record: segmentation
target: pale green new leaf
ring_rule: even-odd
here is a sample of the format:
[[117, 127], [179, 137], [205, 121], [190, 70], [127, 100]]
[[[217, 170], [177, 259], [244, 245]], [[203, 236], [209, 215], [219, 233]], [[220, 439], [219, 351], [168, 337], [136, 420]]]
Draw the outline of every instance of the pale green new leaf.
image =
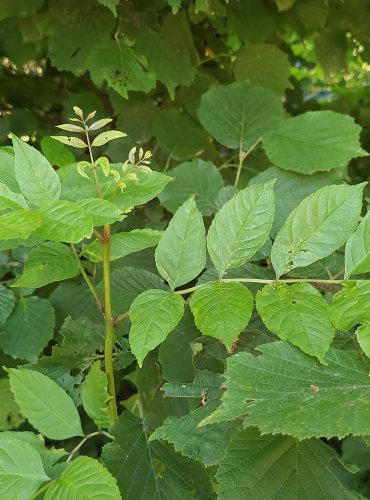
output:
[[226, 282], [214, 281], [205, 284], [199, 287], [191, 296], [189, 304], [194, 317], [197, 328], [205, 335], [209, 335], [222, 341], [225, 345], [227, 349], [231, 349], [238, 336], [246, 327], [250, 319], [252, 312], [254, 299], [250, 290], [241, 284], [236, 282]]
[[45, 242], [32, 249], [25, 264], [22, 276], [11, 285], [13, 287], [23, 287], [38, 288], [52, 282], [64, 280], [76, 276], [79, 272], [79, 265], [78, 260], [69, 247], [61, 243], [49, 242]]
[[328, 304], [319, 291], [307, 283], [296, 283], [289, 286], [285, 284], [268, 285], [256, 293], [256, 307], [264, 323], [269, 330], [282, 339], [290, 342], [298, 347], [304, 352], [318, 358], [320, 362], [325, 363], [325, 355], [329, 348], [334, 336], [335, 332], [328, 315]]
[[53, 338], [55, 323], [55, 315], [54, 308], [48, 300], [35, 296], [31, 296], [22, 298], [18, 301], [13, 312], [6, 321], [0, 328], [0, 347], [7, 353], [18, 359], [25, 359], [29, 361], [36, 361], [37, 357], [47, 345], [49, 341]]
[[362, 274], [370, 272], [370, 212], [365, 216], [361, 221], [353, 235], [348, 239], [345, 250], [345, 278], [355, 274]]
[[49, 479], [45, 473], [41, 459], [39, 454], [31, 445], [20, 440], [5, 440], [0, 443], [0, 497], [5, 500], [18, 499], [28, 499], [33, 495], [41, 484]]
[[184, 312], [184, 299], [179, 295], [162, 290], [147, 290], [138, 296], [131, 305], [129, 312], [131, 324], [129, 335], [129, 341], [133, 353], [137, 359], [140, 367], [143, 361], [147, 354], [165, 340], [167, 336], [176, 326], [179, 322]]
[[245, 188], [234, 195], [232, 199], [226, 203], [216, 215], [208, 231], [207, 242], [208, 252], [215, 267], [221, 277], [227, 269], [240, 266], [254, 255], [265, 242], [270, 232], [274, 216], [274, 199], [273, 190], [274, 180], [264, 184], [259, 184]]
[[155, 251], [155, 258], [158, 271], [169, 284], [172, 290], [179, 286], [187, 283], [198, 276], [204, 268], [206, 261], [206, 245], [205, 230], [202, 216], [197, 208], [193, 195], [178, 209], [168, 225]]
[[105, 467], [100, 462], [90, 457], [84, 456], [80, 456], [73, 460], [52, 485], [45, 493], [44, 500], [77, 500], [99, 498], [106, 500], [120, 500], [121, 496], [115, 479]]
[[93, 227], [92, 217], [77, 204], [66, 200], [61, 200], [39, 209], [37, 213], [41, 216], [41, 225], [36, 234], [52, 241], [61, 242], [76, 243], [85, 238], [91, 238]]
[[223, 422], [205, 427], [197, 427], [200, 422], [217, 408], [219, 402], [213, 400], [206, 403], [189, 414], [179, 418], [173, 417], [168, 417], [160, 428], [159, 426], [150, 437], [149, 441], [160, 440], [166, 441], [174, 445], [176, 451], [194, 460], [201, 461], [206, 467], [217, 464], [221, 461], [231, 437], [237, 426], [234, 422]]
[[345, 165], [352, 158], [363, 156], [367, 154], [360, 146], [359, 138], [361, 127], [357, 125], [352, 117], [329, 111], [313, 111], [282, 121], [270, 132], [263, 137], [263, 147], [273, 164], [287, 170], [292, 170], [300, 173], [311, 174], [318, 171], [322, 171]]
[[[135, 229], [129, 232], [116, 233], [111, 236], [110, 261], [113, 261], [130, 254], [157, 245], [162, 235], [162, 232], [150, 229]], [[103, 258], [102, 255], [102, 244], [97, 240], [87, 246], [84, 246], [82, 254], [93, 262], [101, 262]]]
[[369, 362], [357, 351], [330, 349], [326, 356], [327, 365], [323, 365], [313, 357], [308, 356], [297, 348], [286, 342], [279, 341], [265, 344], [259, 347], [261, 355], [257, 356], [243, 352], [233, 355], [228, 361], [224, 386], [226, 390], [222, 397], [220, 407], [209, 417], [202, 421], [201, 425], [237, 418], [244, 415], [244, 427], [257, 426], [262, 433], [281, 433], [304, 439], [311, 437], [326, 438], [337, 436], [341, 438], [348, 434], [361, 435], [370, 433], [370, 422], [367, 416], [370, 403]]
[[13, 292], [2, 284], [0, 284], [0, 324], [4, 323], [13, 311], [16, 301]]
[[7, 370], [9, 374], [10, 385], [16, 401], [22, 413], [36, 429], [47, 437], [54, 440], [61, 440], [76, 436], [83, 436], [79, 414], [72, 400], [62, 388], [55, 382], [48, 377], [36, 371], [25, 369], [16, 369], [12, 368]]
[[92, 147], [96, 147], [101, 146], [115, 139], [116, 139], [128, 136], [127, 135], [126, 133], [119, 131], [112, 130], [104, 132], [103, 132], [99, 134], [99, 135], [95, 137], [92, 143]]
[[329, 316], [335, 328], [342, 331], [346, 331], [354, 327], [359, 324], [363, 325], [357, 329], [356, 333], [359, 344], [367, 356], [370, 357], [370, 281], [366, 280], [353, 283], [345, 283], [341, 292], [335, 293], [332, 304], [329, 307]]
[[13, 135], [13, 144], [15, 155], [15, 172], [18, 183], [25, 198], [34, 206], [44, 206], [59, 199], [60, 189], [61, 191], [60, 181], [56, 173], [48, 161], [39, 151]]
[[93, 222], [93, 226], [102, 226], [106, 224], [112, 224], [117, 221], [123, 219], [124, 217], [121, 210], [117, 208], [114, 204], [106, 200], [98, 198], [89, 198], [79, 201], [78, 204], [79, 206], [92, 217]]
[[240, 431], [234, 435], [227, 449], [216, 476], [219, 485], [218, 492], [220, 500], [234, 500], [238, 498], [248, 498], [276, 500], [281, 499], [287, 500], [338, 499], [355, 500], [358, 496], [349, 490], [341, 481], [346, 478], [350, 479], [351, 474], [342, 463], [333, 449], [320, 440], [314, 440], [298, 441], [290, 437], [282, 436], [261, 435], [256, 428], [247, 428]]
[[33, 231], [39, 227], [41, 223], [41, 216], [36, 212], [32, 212], [28, 210], [15, 210], [0, 216], [0, 240], [21, 239], [27, 239]]
[[248, 150], [268, 132], [274, 129], [278, 122], [283, 119], [283, 112], [279, 98], [270, 90], [239, 82], [224, 86], [214, 87], [207, 91], [202, 97], [200, 106], [198, 110], [198, 115], [203, 126], [217, 141], [228, 148]]
[[24, 419], [20, 413], [20, 410], [14, 399], [14, 397], [10, 389], [9, 379], [3, 377], [0, 381], [0, 399], [1, 403], [0, 410], [0, 440], [4, 435], [4, 431], [9, 431], [9, 430], [18, 428], [24, 421]]
[[168, 172], [168, 175], [173, 176], [174, 180], [169, 184], [159, 196], [162, 205], [168, 210], [174, 213], [179, 207], [183, 203], [194, 193], [196, 204], [203, 216], [208, 216], [216, 213], [216, 199], [218, 194], [224, 183], [222, 176], [219, 171], [213, 163], [197, 159], [192, 161], [180, 164]]
[[111, 424], [109, 408], [108, 403], [110, 399], [107, 390], [108, 383], [106, 374], [100, 369], [100, 361], [96, 361], [91, 365], [90, 370], [82, 386], [81, 398], [84, 409], [88, 415], [96, 424], [100, 428], [109, 428]]
[[76, 137], [70, 136], [51, 136], [51, 138], [60, 142], [60, 143], [68, 145], [76, 148], [83, 149], [87, 148], [88, 146], [85, 142], [80, 139]]
[[277, 235], [273, 245], [271, 255], [272, 263], [278, 277], [294, 268], [307, 266], [318, 260], [328, 256], [343, 245], [355, 229], [359, 219], [362, 207], [362, 192], [365, 184], [360, 184], [354, 186], [342, 185], [327, 186], [313, 193], [303, 200], [291, 213]]

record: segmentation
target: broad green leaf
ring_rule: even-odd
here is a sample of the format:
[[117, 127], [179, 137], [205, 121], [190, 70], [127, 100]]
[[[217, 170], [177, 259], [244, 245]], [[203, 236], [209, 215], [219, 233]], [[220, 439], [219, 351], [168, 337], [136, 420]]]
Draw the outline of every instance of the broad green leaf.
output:
[[296, 283], [289, 286], [285, 284], [268, 285], [256, 293], [256, 307], [264, 323], [269, 330], [282, 339], [290, 342], [306, 353], [318, 358], [321, 363], [325, 363], [325, 355], [331, 345], [335, 332], [328, 315], [328, 304], [319, 291], [307, 283]]
[[107, 428], [111, 426], [110, 413], [108, 403], [110, 399], [107, 390], [108, 383], [106, 374], [100, 369], [100, 361], [96, 361], [91, 365], [90, 370], [86, 378], [82, 387], [81, 397], [83, 406], [88, 415], [96, 424], [100, 428]]
[[61, 243], [45, 242], [32, 249], [25, 264], [22, 276], [12, 284], [12, 287], [24, 287], [37, 288], [56, 281], [61, 281], [73, 277], [79, 273], [79, 264], [77, 258], [69, 247]]
[[361, 221], [356, 230], [348, 240], [345, 249], [345, 278], [355, 274], [362, 274], [370, 272], [370, 212], [365, 216]]
[[[162, 232], [150, 229], [135, 229], [129, 232], [116, 233], [111, 236], [110, 261], [113, 261], [130, 254], [157, 245], [160, 240]], [[83, 248], [83, 255], [93, 262], [101, 262], [103, 259], [101, 242], [97, 240]]]
[[9, 431], [9, 430], [18, 428], [24, 421], [24, 419], [20, 413], [20, 410], [14, 399], [14, 397], [10, 389], [9, 380], [5, 378], [0, 380], [0, 399], [1, 403], [0, 410], [0, 440], [4, 434], [4, 431]]
[[16, 178], [15, 169], [15, 158], [13, 149], [11, 148], [0, 147], [0, 181], [8, 187], [12, 191], [16, 193], [20, 194], [21, 192], [19, 185]]
[[268, 6], [258, 0], [248, 0], [248, 2], [238, 2], [233, 5], [233, 10], [228, 12], [228, 23], [230, 35], [235, 35], [247, 45], [265, 41], [274, 33], [276, 19], [275, 14]]
[[14, 210], [14, 211], [1, 215], [0, 216], [0, 240], [23, 239], [27, 239], [33, 231], [39, 227], [41, 223], [40, 215], [36, 212], [32, 212], [28, 210]]
[[265, 344], [259, 347], [260, 356], [244, 353], [239, 353], [229, 358], [224, 383], [226, 390], [222, 398], [220, 407], [209, 417], [202, 421], [201, 425], [237, 418], [244, 415], [244, 427], [257, 426], [263, 434], [270, 433], [281, 433], [304, 439], [311, 437], [328, 438], [335, 436], [341, 438], [349, 434], [357, 435], [370, 434], [370, 422], [366, 417], [370, 403], [369, 376], [370, 362], [365, 360], [358, 351], [330, 349], [326, 357], [327, 365], [323, 365], [316, 359], [305, 354], [295, 347], [286, 342], [279, 341]]
[[98, 198], [90, 198], [79, 201], [78, 204], [79, 206], [92, 217], [93, 226], [102, 226], [106, 224], [112, 224], [117, 221], [122, 220], [124, 217], [121, 210], [120, 210], [112, 203], [106, 200]]
[[233, 68], [235, 76], [237, 81], [247, 81], [254, 85], [270, 89], [278, 95], [283, 94], [284, 90], [291, 87], [289, 80], [290, 72], [290, 63], [288, 59], [288, 55], [282, 51], [275, 45], [264, 43], [259, 44], [248, 45], [243, 48], [239, 53]]
[[54, 139], [50, 137], [43, 137], [41, 141], [41, 148], [44, 155], [51, 165], [55, 165], [59, 167], [64, 167], [64, 166], [75, 162], [75, 158], [71, 151], [62, 144]]
[[203, 216], [208, 216], [216, 213], [216, 199], [218, 194], [224, 183], [223, 179], [219, 171], [213, 163], [197, 159], [192, 161], [180, 164], [168, 172], [168, 175], [174, 177], [174, 181], [169, 184], [159, 196], [162, 205], [168, 210], [174, 213], [179, 207], [183, 203], [194, 193], [196, 204]]
[[52, 380], [48, 377], [36, 371], [27, 369], [16, 369], [12, 368], [7, 370], [9, 375], [11, 389], [22, 413], [36, 429], [47, 437], [54, 440], [61, 440], [76, 436], [83, 436], [79, 414], [71, 398]]
[[205, 230], [202, 216], [197, 208], [193, 195], [177, 210], [160, 240], [155, 252], [155, 258], [158, 271], [169, 284], [172, 290], [179, 286], [187, 283], [198, 276], [205, 266], [206, 260], [206, 245]]
[[224, 381], [223, 376], [217, 373], [213, 373], [205, 371], [196, 370], [194, 379], [191, 383], [177, 382], [171, 382], [163, 385], [163, 390], [166, 397], [183, 398], [192, 398], [199, 399], [199, 403], [204, 396], [205, 396], [207, 400], [219, 400], [222, 394], [222, 390], [221, 387]]
[[51, 136], [51, 139], [55, 140], [63, 144], [64, 144], [80, 149], [86, 149], [88, 146], [84, 141], [79, 138], [71, 136]]
[[39, 355], [53, 337], [55, 324], [55, 314], [54, 309], [49, 300], [34, 296], [19, 299], [13, 312], [6, 321], [0, 328], [0, 347], [7, 353], [16, 358], [23, 359], [30, 361], [35, 361]]
[[238, 336], [246, 327], [251, 317], [253, 306], [253, 295], [248, 288], [237, 282], [226, 282], [214, 281], [200, 286], [191, 296], [189, 304], [194, 317], [197, 328], [205, 335], [209, 335], [222, 341], [225, 345], [227, 349], [231, 349]]
[[13, 311], [15, 304], [15, 297], [12, 291], [4, 286], [3, 284], [0, 284], [0, 324], [4, 323]]
[[362, 205], [362, 192], [365, 184], [360, 184], [353, 186], [344, 185], [334, 186], [326, 186], [305, 198], [291, 213], [277, 235], [273, 245], [271, 255], [272, 263], [278, 277], [294, 268], [307, 266], [318, 260], [328, 256], [343, 245], [355, 229], [360, 216]]
[[4, 499], [28, 499], [33, 495], [41, 484], [49, 479], [44, 470], [40, 456], [36, 450], [29, 444], [19, 440], [7, 440], [0, 442], [0, 496]]
[[51, 241], [62, 242], [76, 243], [85, 238], [90, 238], [92, 234], [93, 228], [92, 217], [77, 204], [69, 201], [61, 200], [40, 209], [36, 212], [41, 216], [41, 225], [37, 232], [38, 235]]
[[304, 500], [337, 498], [354, 500], [358, 496], [349, 490], [342, 480], [350, 478], [351, 474], [340, 460], [333, 448], [327, 445], [320, 440], [311, 440], [299, 441], [286, 436], [261, 435], [256, 428], [248, 428], [239, 431], [233, 437], [219, 468], [216, 477], [219, 485], [218, 492], [220, 500], [234, 500], [238, 498], [274, 499], [295, 500], [300, 499]]
[[224, 274], [227, 269], [240, 266], [254, 255], [267, 239], [271, 228], [274, 216], [274, 199], [273, 190], [274, 180], [264, 184], [260, 184], [245, 188], [234, 195], [232, 199], [226, 203], [216, 215], [208, 231], [207, 242], [208, 251], [212, 261], [218, 272], [220, 277]]
[[53, 448], [48, 448], [45, 444], [43, 436], [37, 436], [35, 433], [27, 431], [6, 431], [0, 433], [0, 443], [12, 441], [22, 442], [32, 446], [32, 447], [40, 456], [46, 475], [53, 474], [53, 465], [68, 453], [62, 448], [57, 449]]
[[180, 295], [161, 290], [147, 290], [138, 296], [131, 305], [129, 312], [131, 324], [129, 335], [129, 340], [132, 351], [141, 367], [144, 359], [149, 352], [159, 345], [176, 326], [179, 322], [184, 312], [184, 301]]
[[337, 27], [338, 26], [332, 27], [323, 28], [315, 39], [315, 53], [317, 60], [322, 67], [326, 74], [337, 73], [347, 69], [348, 40], [345, 32]]
[[342, 291], [335, 294], [333, 300], [328, 309], [330, 318], [335, 328], [342, 331], [346, 331], [359, 324], [363, 325], [356, 330], [357, 339], [361, 347], [367, 356], [370, 357], [370, 281], [366, 280], [353, 283], [345, 283]]
[[206, 467], [217, 464], [221, 461], [231, 437], [235, 431], [236, 425], [232, 422], [224, 422], [205, 427], [197, 427], [202, 420], [216, 409], [218, 405], [218, 401], [208, 401], [208, 402], [188, 415], [179, 418], [173, 417], [168, 417], [160, 428], [159, 426], [150, 437], [149, 441], [160, 440], [166, 441], [174, 445], [176, 451], [194, 460], [201, 461]]
[[84, 456], [80, 456], [71, 462], [45, 493], [44, 500], [79, 500], [97, 497], [101, 497], [107, 500], [120, 500], [121, 496], [115, 479], [101, 463], [90, 457]]
[[92, 147], [96, 147], [101, 146], [115, 139], [116, 139], [128, 136], [124, 132], [109, 130], [110, 131], [103, 132], [99, 134], [99, 135], [95, 137], [92, 143]]
[[24, 196], [33, 206], [44, 206], [49, 204], [54, 201], [58, 200], [61, 188], [59, 178], [46, 158], [34, 148], [13, 135], [13, 144], [15, 155], [15, 171], [17, 180]]
[[6, 211], [10, 209], [18, 209], [25, 208], [25, 209], [29, 208], [27, 203], [23, 195], [14, 192], [9, 189], [6, 184], [0, 182], [0, 211]]
[[270, 167], [252, 178], [249, 185], [264, 183], [274, 179], [277, 179], [274, 185], [275, 207], [275, 216], [270, 236], [275, 239], [277, 233], [289, 215], [303, 199], [324, 186], [343, 183], [342, 178], [343, 175], [341, 169], [335, 169], [328, 172], [318, 172], [309, 176], [289, 171], [282, 170], [277, 167]]
[[203, 95], [198, 112], [201, 123], [210, 134], [221, 144], [231, 149], [241, 149], [248, 150], [268, 132], [274, 129], [277, 124], [283, 117], [282, 107], [279, 98], [270, 90], [253, 86], [247, 83], [233, 83], [226, 86], [219, 86], [212, 88]]
[[197, 464], [190, 460], [175, 453], [172, 448], [157, 441], [152, 442], [148, 441], [150, 433], [147, 421], [136, 418], [126, 410], [120, 417], [118, 421], [110, 430], [115, 438], [114, 443], [104, 446], [102, 456], [103, 463], [116, 478], [123, 499], [158, 500], [162, 499], [181, 500], [186, 498], [203, 499], [213, 498], [209, 478], [203, 469]]
[[352, 117], [329, 111], [312, 111], [286, 120], [281, 122], [263, 138], [263, 146], [269, 158], [275, 165], [284, 169], [306, 174], [311, 174], [318, 171], [322, 171], [345, 165], [350, 159], [366, 155], [365, 151], [360, 147], [359, 136], [361, 129], [354, 121]]

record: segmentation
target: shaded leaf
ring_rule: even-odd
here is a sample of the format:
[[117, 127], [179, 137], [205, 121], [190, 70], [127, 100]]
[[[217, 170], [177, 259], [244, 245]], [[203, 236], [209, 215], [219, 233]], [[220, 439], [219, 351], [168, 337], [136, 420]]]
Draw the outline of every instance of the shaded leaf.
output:
[[4, 286], [3, 284], [0, 284], [0, 324], [3, 324], [11, 314], [14, 308], [16, 300], [14, 295], [12, 291]]
[[10, 389], [9, 380], [5, 378], [0, 380], [0, 398], [1, 402], [0, 413], [0, 440], [4, 435], [4, 431], [8, 431], [12, 429], [15, 429], [21, 425], [24, 421], [24, 419], [20, 413], [20, 410], [14, 399], [14, 397]]
[[108, 403], [110, 399], [107, 390], [108, 383], [106, 374], [100, 369], [100, 361], [96, 361], [91, 365], [90, 370], [86, 378], [82, 387], [81, 397], [84, 409], [88, 415], [96, 424], [100, 428], [108, 428], [111, 424], [109, 408]]

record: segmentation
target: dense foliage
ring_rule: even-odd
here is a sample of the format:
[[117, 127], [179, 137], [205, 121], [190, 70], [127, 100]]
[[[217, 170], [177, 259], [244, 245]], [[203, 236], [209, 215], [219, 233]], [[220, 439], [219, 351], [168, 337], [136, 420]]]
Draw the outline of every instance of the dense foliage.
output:
[[368, 76], [370, 61], [370, 2], [366, 0], [156, 0], [152, 1], [88, 0], [81, 2], [46, 0], [0, 0], [0, 259], [0, 398], [0, 498], [5, 499], [206, 499], [237, 500], [241, 498], [328, 499], [369, 497], [370, 445], [370, 221], [369, 202], [370, 100]]

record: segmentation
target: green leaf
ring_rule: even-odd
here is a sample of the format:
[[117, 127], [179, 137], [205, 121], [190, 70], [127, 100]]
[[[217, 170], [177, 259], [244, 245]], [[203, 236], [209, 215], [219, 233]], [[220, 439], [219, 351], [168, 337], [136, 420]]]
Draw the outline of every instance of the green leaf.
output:
[[33, 231], [39, 227], [41, 222], [40, 215], [36, 212], [32, 212], [28, 210], [14, 210], [14, 211], [1, 215], [0, 216], [0, 240], [23, 239], [27, 239]]
[[0, 380], [0, 399], [1, 403], [0, 412], [0, 440], [3, 436], [5, 431], [15, 429], [21, 425], [24, 421], [24, 419], [20, 413], [20, 410], [14, 399], [13, 395], [10, 389], [9, 379], [4, 378]]
[[315, 39], [315, 53], [317, 60], [322, 67], [326, 74], [337, 73], [347, 69], [347, 63], [348, 41], [345, 32], [337, 26], [333, 27], [323, 28]]
[[356, 330], [357, 339], [361, 347], [367, 356], [370, 357], [370, 281], [366, 280], [353, 283], [344, 283], [342, 291], [335, 294], [332, 302], [329, 306], [329, 316], [335, 328], [342, 331], [346, 331], [354, 327], [359, 324], [363, 325]]
[[167, 383], [162, 386], [166, 397], [183, 398], [192, 398], [199, 399], [199, 403], [204, 396], [205, 396], [207, 400], [219, 400], [222, 394], [222, 390], [221, 387], [224, 381], [223, 376], [217, 373], [213, 373], [205, 371], [196, 370], [194, 379], [191, 383], [175, 382]]
[[272, 263], [278, 277], [294, 268], [307, 266], [318, 260], [328, 256], [343, 245], [355, 229], [360, 216], [362, 205], [362, 192], [365, 184], [360, 184], [353, 186], [344, 185], [334, 186], [326, 186], [305, 198], [291, 213], [277, 235], [273, 245], [271, 255]]
[[328, 499], [332, 498], [355, 499], [357, 495], [349, 490], [341, 481], [351, 476], [333, 449], [320, 440], [297, 441], [287, 436], [262, 435], [254, 428], [242, 429], [233, 437], [219, 468], [216, 477], [219, 485], [218, 492], [220, 500], [235, 500], [235, 498], [256, 498], [294, 500], [298, 499], [309, 500], [316, 498]]
[[[149, 426], [146, 420], [139, 420], [126, 410], [120, 417], [118, 421], [110, 430], [115, 438], [114, 443], [107, 445], [103, 448], [102, 461], [111, 473], [116, 477], [123, 499], [157, 500], [161, 499], [182, 500], [186, 498], [203, 499], [213, 498], [211, 494], [212, 490], [208, 476], [199, 465], [180, 455], [175, 454], [173, 449], [159, 442], [152, 442], [148, 441], [150, 433]], [[136, 479], [140, 476], [140, 481]]]
[[316, 111], [305, 113], [296, 117], [290, 118], [277, 124], [276, 128], [263, 137], [263, 146], [270, 160], [276, 165], [284, 169], [306, 174], [311, 174], [318, 171], [322, 171], [345, 165], [352, 158], [363, 156], [367, 154], [360, 146], [359, 137], [361, 129], [354, 121], [352, 117], [329, 111]]
[[79, 138], [71, 136], [51, 136], [51, 139], [55, 140], [63, 144], [80, 149], [84, 149], [88, 147], [88, 145], [83, 141]]
[[113, 224], [114, 222], [122, 220], [124, 217], [121, 210], [117, 208], [114, 204], [106, 200], [98, 198], [87, 198], [89, 199], [80, 200], [78, 203], [79, 206], [92, 217], [93, 226], [102, 226], [106, 224]]
[[203, 425], [236, 418], [245, 415], [244, 426], [257, 426], [263, 434], [270, 433], [283, 433], [303, 440], [310, 437], [327, 438], [335, 436], [341, 438], [348, 434], [361, 435], [370, 433], [370, 423], [366, 417], [370, 401], [368, 372], [370, 368], [370, 362], [364, 360], [360, 352], [330, 348], [326, 358], [327, 365], [323, 365], [313, 357], [308, 356], [285, 341], [266, 343], [258, 348], [263, 355], [257, 356], [245, 353], [239, 353], [229, 358], [225, 378], [226, 391], [222, 397], [220, 408], [199, 425]]
[[168, 175], [174, 177], [174, 181], [169, 184], [159, 196], [162, 205], [168, 210], [173, 213], [178, 209], [180, 205], [186, 201], [191, 195], [195, 195], [196, 204], [203, 216], [208, 216], [216, 213], [216, 199], [218, 194], [224, 183], [223, 179], [219, 171], [212, 162], [208, 162], [198, 159], [180, 164], [168, 172]]
[[237, 282], [230, 282], [228, 283], [216, 281], [201, 285], [191, 296], [189, 304], [194, 317], [196, 326], [203, 334], [211, 336], [220, 340], [224, 343], [227, 349], [231, 349], [238, 336], [246, 327], [251, 317], [253, 306], [253, 295], [248, 288]]
[[2, 284], [0, 284], [0, 324], [4, 323], [13, 311], [15, 304], [15, 298], [13, 292]]
[[64, 167], [64, 166], [75, 162], [75, 158], [73, 154], [59, 142], [54, 139], [50, 137], [43, 137], [41, 141], [41, 148], [44, 155], [51, 165], [55, 165], [59, 167]]
[[124, 132], [109, 130], [110, 131], [103, 132], [99, 134], [99, 135], [95, 137], [92, 143], [92, 147], [96, 147], [101, 146], [115, 139], [116, 139], [128, 136]]
[[158, 271], [169, 284], [172, 290], [179, 286], [187, 283], [198, 276], [205, 266], [206, 260], [206, 247], [205, 230], [202, 216], [197, 208], [193, 195], [177, 210], [160, 240], [155, 252], [155, 258]]
[[269, 131], [274, 129], [277, 124], [283, 117], [282, 107], [279, 99], [272, 91], [253, 86], [247, 83], [233, 83], [226, 86], [219, 86], [212, 88], [203, 95], [198, 112], [201, 123], [210, 134], [221, 144], [231, 149], [249, 149]]
[[64, 280], [76, 276], [79, 272], [79, 264], [77, 259], [69, 247], [61, 243], [45, 242], [32, 249], [25, 264], [22, 276], [12, 284], [12, 287], [23, 287], [38, 288], [52, 282]]
[[131, 325], [129, 336], [130, 345], [133, 353], [137, 359], [141, 368], [144, 359], [149, 352], [159, 345], [176, 326], [179, 322], [184, 312], [184, 301], [181, 296], [162, 290], [147, 290], [138, 296], [133, 302], [130, 307], [129, 314]]
[[99, 496], [107, 500], [120, 500], [121, 496], [115, 479], [103, 465], [93, 458], [85, 456], [80, 456], [71, 462], [58, 478], [53, 483], [46, 491], [44, 497], [45, 500], [80, 500]]
[[318, 358], [321, 363], [325, 363], [325, 355], [331, 345], [335, 332], [328, 315], [328, 304], [319, 291], [307, 283], [296, 283], [289, 286], [285, 284], [268, 285], [256, 293], [256, 306], [261, 318], [268, 329], [280, 338], [288, 341], [299, 348], [304, 352]]
[[0, 182], [0, 211], [4, 211], [10, 209], [29, 208], [27, 203], [23, 195], [14, 192], [9, 189], [5, 184]]
[[48, 377], [36, 371], [25, 369], [16, 369], [12, 368], [7, 370], [9, 374], [10, 385], [16, 401], [20, 408], [22, 413], [36, 429], [47, 437], [54, 440], [61, 440], [76, 436], [83, 436], [79, 414], [71, 398], [52, 380]]
[[110, 413], [108, 403], [111, 398], [110, 397], [107, 391], [107, 387], [108, 383], [106, 374], [100, 369], [100, 361], [96, 361], [91, 365], [90, 370], [82, 386], [81, 398], [84, 409], [88, 415], [96, 424], [100, 428], [107, 428], [111, 426]]
[[117, 17], [117, 14], [116, 9], [120, 2], [120, 0], [98, 0], [99, 3], [104, 6], [111, 10], [115, 17]]
[[46, 475], [43, 466], [40, 456], [36, 450], [29, 444], [19, 440], [9, 440], [0, 442], [0, 496], [5, 499], [30, 498], [36, 491], [41, 484], [49, 479]]
[[207, 242], [208, 251], [212, 261], [218, 272], [220, 277], [224, 274], [227, 269], [240, 266], [247, 260], [252, 258], [268, 237], [274, 217], [274, 201], [273, 190], [274, 180], [265, 184], [260, 184], [245, 188], [237, 193], [231, 200], [226, 203], [216, 215], [208, 231]]
[[354, 274], [362, 274], [370, 272], [370, 212], [365, 216], [361, 221], [356, 230], [348, 240], [345, 249], [345, 279]]
[[237, 81], [247, 81], [254, 85], [270, 89], [278, 95], [283, 94], [284, 90], [291, 87], [289, 80], [290, 72], [290, 65], [287, 54], [279, 49], [277, 46], [265, 43], [250, 45], [245, 46], [239, 53], [234, 66], [234, 73]]
[[0, 328], [0, 345], [3, 350], [14, 357], [31, 361], [35, 361], [39, 355], [53, 337], [55, 324], [55, 315], [54, 308], [48, 300], [35, 296], [21, 298], [17, 303], [13, 312], [6, 321]]
[[15, 155], [15, 169], [16, 177], [23, 194], [28, 201], [35, 206], [44, 206], [49, 204], [54, 201], [58, 200], [61, 188], [59, 179], [56, 173], [50, 164], [44, 156], [34, 148], [13, 135], [13, 144]]
[[168, 417], [160, 428], [159, 426], [150, 437], [149, 441], [160, 440], [164, 440], [174, 445], [176, 451], [194, 460], [201, 461], [206, 467], [217, 464], [221, 461], [231, 437], [235, 430], [235, 424], [230, 422], [223, 422], [219, 424], [199, 428], [198, 425], [202, 420], [216, 409], [218, 405], [218, 401], [210, 401], [188, 414], [180, 418], [172, 417]]
[[[150, 229], [135, 229], [129, 232], [116, 233], [111, 236], [110, 260], [113, 261], [130, 254], [157, 245], [162, 235], [162, 232]], [[93, 262], [100, 262], [103, 260], [102, 251], [102, 246], [98, 239], [89, 245], [83, 247], [83, 255]]]
[[58, 242], [63, 242], [76, 243], [85, 238], [90, 238], [93, 230], [93, 225], [91, 216], [87, 213], [77, 204], [69, 201], [61, 200], [37, 210], [41, 217], [41, 226], [36, 233], [43, 238]]

